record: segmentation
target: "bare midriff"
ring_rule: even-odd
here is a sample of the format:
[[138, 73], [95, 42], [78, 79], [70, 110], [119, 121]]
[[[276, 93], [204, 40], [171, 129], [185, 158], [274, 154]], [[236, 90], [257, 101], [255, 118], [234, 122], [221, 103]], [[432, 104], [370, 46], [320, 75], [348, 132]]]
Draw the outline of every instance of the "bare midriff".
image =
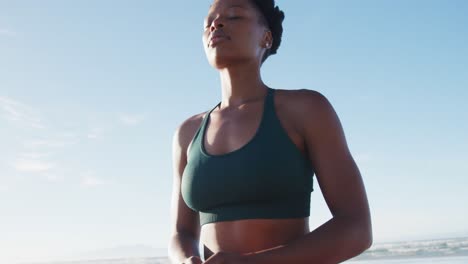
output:
[[250, 219], [209, 223], [202, 226], [200, 237], [200, 241], [203, 245], [204, 255], [205, 260], [215, 253], [221, 251], [225, 252], [248, 253], [255, 252], [287, 244], [294, 240], [299, 238], [310, 232], [309, 229], [309, 217], [303, 218], [277, 219]]

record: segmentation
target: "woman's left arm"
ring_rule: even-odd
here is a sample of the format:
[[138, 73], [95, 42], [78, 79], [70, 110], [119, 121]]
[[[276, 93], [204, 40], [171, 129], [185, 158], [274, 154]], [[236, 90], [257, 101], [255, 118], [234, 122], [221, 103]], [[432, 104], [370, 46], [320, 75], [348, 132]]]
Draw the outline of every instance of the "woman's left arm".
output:
[[287, 263], [304, 264], [314, 263], [318, 264], [339, 263], [358, 255], [370, 247], [372, 243], [372, 229], [370, 212], [365, 189], [359, 170], [348, 148], [343, 129], [338, 116], [327, 98], [317, 91], [303, 89], [299, 91], [294, 106], [301, 119], [302, 129], [309, 155], [310, 161], [315, 171], [316, 177], [325, 200], [333, 217], [318, 228], [291, 243], [245, 255], [247, 263], [264, 264], [283, 264]]

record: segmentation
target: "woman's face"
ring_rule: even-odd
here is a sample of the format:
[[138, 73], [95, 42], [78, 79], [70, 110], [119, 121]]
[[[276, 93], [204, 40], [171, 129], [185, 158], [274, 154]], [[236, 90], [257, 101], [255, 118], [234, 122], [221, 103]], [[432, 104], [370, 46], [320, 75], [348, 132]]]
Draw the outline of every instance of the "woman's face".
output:
[[[254, 63], [261, 64], [261, 58], [266, 48], [265, 46], [268, 41], [271, 45], [271, 34], [266, 27], [259, 22], [260, 14], [250, 2], [249, 0], [215, 0], [211, 6], [204, 22], [203, 44], [206, 55], [209, 62], [212, 66], [219, 69], [237, 63]], [[212, 40], [212, 37], [218, 35], [223, 37]]]

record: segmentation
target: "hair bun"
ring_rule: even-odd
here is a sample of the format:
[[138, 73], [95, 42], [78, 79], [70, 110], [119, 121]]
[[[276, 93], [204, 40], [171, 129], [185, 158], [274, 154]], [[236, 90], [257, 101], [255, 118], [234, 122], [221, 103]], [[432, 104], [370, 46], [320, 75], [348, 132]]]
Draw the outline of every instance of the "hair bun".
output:
[[262, 58], [262, 62], [266, 60], [270, 55], [276, 54], [281, 42], [283, 30], [282, 22], [284, 21], [285, 16], [284, 12], [280, 10], [278, 6], [275, 6], [275, 0], [250, 0], [256, 6], [267, 22], [272, 34], [273, 40], [273, 44], [272, 42], [271, 48], [266, 51], [264, 57]]

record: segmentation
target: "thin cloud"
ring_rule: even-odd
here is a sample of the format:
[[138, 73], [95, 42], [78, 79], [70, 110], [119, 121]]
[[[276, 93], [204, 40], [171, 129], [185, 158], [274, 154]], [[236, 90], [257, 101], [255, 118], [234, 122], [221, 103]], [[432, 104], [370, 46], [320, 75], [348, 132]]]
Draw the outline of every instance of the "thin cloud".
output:
[[17, 34], [16, 32], [6, 29], [0, 29], [0, 36], [16, 36]]
[[44, 173], [43, 175], [47, 180], [51, 182], [55, 182], [63, 180], [64, 178], [63, 176], [58, 174], [52, 173]]
[[102, 136], [104, 131], [104, 130], [105, 129], [97, 127], [99, 128], [94, 128], [87, 134], [87, 138], [92, 139], [96, 139]]
[[94, 172], [92, 171], [81, 174], [83, 175], [82, 176], [81, 183], [83, 186], [90, 187], [94, 187], [104, 185], [106, 184], [106, 182], [96, 177]]
[[55, 164], [48, 162], [44, 162], [44, 161], [29, 159], [31, 160], [23, 159], [18, 159], [14, 162], [13, 166], [16, 170], [20, 172], [37, 173], [46, 172], [50, 170], [56, 166]]
[[65, 138], [72, 140], [70, 139], [78, 139], [79, 136], [78, 136], [76, 132], [70, 131], [64, 131], [66, 132], [61, 132], [57, 135], [60, 137]]
[[48, 136], [47, 138], [23, 140], [22, 143], [23, 147], [27, 148], [28, 149], [35, 149], [33, 150], [40, 148], [42, 149], [47, 148], [51, 149], [53, 148], [57, 149], [58, 148], [62, 148], [77, 144], [78, 142], [78, 136], [74, 134], [68, 133], [62, 133], [55, 136]]
[[87, 137], [90, 139], [95, 139], [99, 137], [99, 135], [95, 133], [88, 133]]
[[0, 183], [0, 193], [9, 191], [9, 186], [7, 185], [1, 185]]
[[120, 117], [120, 121], [125, 125], [129, 126], [133, 126], [138, 124], [140, 123], [144, 120], [144, 116], [142, 115], [136, 115], [126, 114], [122, 114]]
[[64, 179], [63, 174], [57, 171], [57, 164], [49, 161], [40, 160], [46, 157], [50, 156], [50, 153], [26, 152], [20, 154], [18, 159], [13, 163], [13, 167], [19, 172], [23, 172], [36, 174], [50, 182], [56, 182]]
[[104, 185], [104, 181], [101, 180], [97, 178], [93, 177], [87, 177], [82, 179], [82, 185], [87, 186], [93, 187], [95, 186]]
[[46, 157], [50, 156], [50, 153], [46, 153], [30, 152], [24, 152], [26, 153], [21, 153], [20, 156], [25, 159], [37, 159]]
[[0, 96], [0, 114], [3, 118], [12, 122], [16, 122], [21, 123], [34, 128], [39, 128], [41, 129], [45, 127], [43, 123], [36, 110], [29, 106], [23, 103], [19, 102], [7, 97]]
[[14, 164], [14, 168], [19, 172], [38, 173], [49, 181], [54, 182], [63, 178], [55, 174], [51, 174], [51, 170], [56, 168], [56, 165], [50, 162], [46, 162], [41, 160], [42, 159], [50, 156], [52, 154], [50, 153], [29, 152], [19, 153], [19, 157]]
[[72, 145], [77, 144], [79, 141], [78, 135], [73, 132], [65, 131], [67, 132], [55, 132], [54, 135], [47, 136], [42, 138], [36, 139], [22, 140], [22, 146], [28, 149], [47, 148], [63, 148]]
[[78, 143], [74, 140], [53, 139], [35, 139], [33, 140], [26, 140], [22, 142], [23, 147], [28, 148], [45, 148], [43, 147], [50, 148], [61, 148]]

